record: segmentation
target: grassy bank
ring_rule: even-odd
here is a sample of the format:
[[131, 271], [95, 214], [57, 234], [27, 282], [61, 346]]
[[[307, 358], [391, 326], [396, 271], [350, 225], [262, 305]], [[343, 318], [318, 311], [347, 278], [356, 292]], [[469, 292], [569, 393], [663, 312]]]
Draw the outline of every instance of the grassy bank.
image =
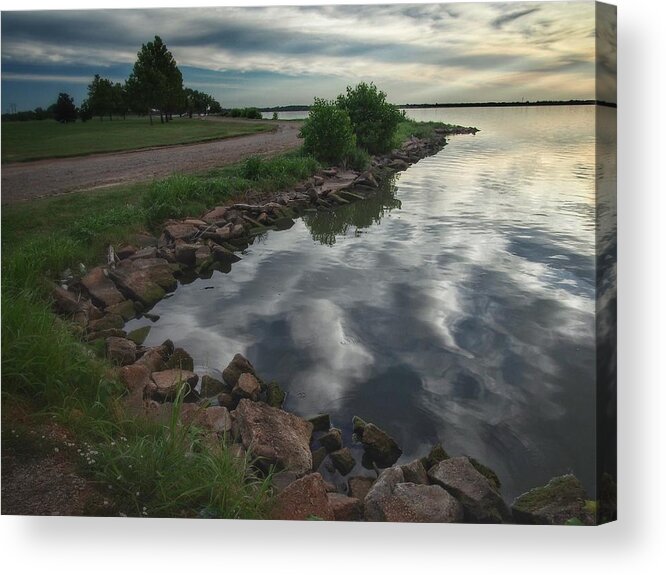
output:
[[152, 147], [198, 142], [274, 130], [276, 125], [267, 122], [256, 122], [237, 119], [221, 119], [209, 120], [177, 118], [168, 123], [160, 124], [159, 119], [151, 126], [147, 118], [118, 119], [101, 121], [97, 118], [84, 123], [61, 124], [53, 120], [2, 123], [2, 163], [61, 157], [77, 156], [103, 152], [124, 151]]
[[[107, 244], [117, 244], [143, 229], [156, 233], [164, 219], [200, 215], [205, 209], [257, 193], [271, 193], [286, 189], [312, 175], [320, 166], [311, 158], [294, 152], [267, 160], [252, 158], [243, 163], [196, 175], [180, 175], [156, 182], [49, 198], [4, 207], [2, 211], [2, 359], [3, 440], [13, 437], [12, 406], [20, 405], [37, 422], [53, 417], [74, 433], [85, 457], [75, 450], [72, 455], [82, 473], [96, 482], [111, 502], [109, 510], [130, 515], [226, 517], [262, 517], [270, 504], [267, 483], [254, 475], [248, 461], [237, 461], [226, 449], [210, 449], [197, 429], [175, 427], [175, 419], [166, 427], [125, 419], [118, 403], [123, 390], [110, 374], [110, 365], [77, 336], [74, 330], [51, 311], [49, 295], [52, 284], [65, 269], [79, 270], [80, 263], [90, 267], [103, 260]], [[424, 132], [412, 121], [401, 127], [402, 139]], [[433, 131], [435, 124], [422, 129]]]

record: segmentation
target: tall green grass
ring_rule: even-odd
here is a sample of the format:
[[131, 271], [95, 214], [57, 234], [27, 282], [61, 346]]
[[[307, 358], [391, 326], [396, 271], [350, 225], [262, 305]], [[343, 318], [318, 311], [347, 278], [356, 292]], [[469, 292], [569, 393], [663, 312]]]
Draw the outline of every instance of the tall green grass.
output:
[[174, 403], [167, 425], [144, 422], [134, 422], [121, 428], [121, 432], [80, 453], [83, 471], [95, 479], [116, 504], [116, 511], [129, 516], [225, 518], [259, 519], [265, 516], [270, 507], [271, 497], [270, 491], [271, 475], [261, 477], [254, 471], [253, 462], [249, 456], [237, 456], [221, 440], [219, 446], [211, 446], [204, 433], [196, 427], [182, 424], [179, 417], [183, 399], [179, 399]]

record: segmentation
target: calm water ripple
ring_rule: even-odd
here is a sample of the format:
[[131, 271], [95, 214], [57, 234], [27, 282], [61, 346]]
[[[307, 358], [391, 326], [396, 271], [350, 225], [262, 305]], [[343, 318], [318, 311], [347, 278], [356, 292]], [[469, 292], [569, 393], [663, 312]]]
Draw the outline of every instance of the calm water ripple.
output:
[[[404, 462], [425, 453], [433, 442], [441, 441], [451, 454], [470, 454], [498, 471], [508, 499], [557, 475], [574, 471], [591, 490], [594, 485], [595, 342], [595, 111], [593, 107], [509, 108], [409, 111], [420, 120], [437, 119], [481, 128], [476, 136], [455, 136], [443, 151], [411, 167], [373, 199], [343, 207], [331, 214], [309, 214], [286, 232], [270, 232], [250, 247], [228, 275], [218, 274], [183, 286], [154, 309], [162, 317], [153, 327], [147, 343], [156, 345], [168, 337], [191, 352], [199, 369], [222, 369], [237, 351], [247, 356], [266, 380], [276, 380], [289, 392], [285, 408], [305, 416], [327, 411], [349, 442], [353, 414], [374, 422], [391, 433], [404, 449]], [[130, 322], [129, 329], [149, 323], [142, 319]]]

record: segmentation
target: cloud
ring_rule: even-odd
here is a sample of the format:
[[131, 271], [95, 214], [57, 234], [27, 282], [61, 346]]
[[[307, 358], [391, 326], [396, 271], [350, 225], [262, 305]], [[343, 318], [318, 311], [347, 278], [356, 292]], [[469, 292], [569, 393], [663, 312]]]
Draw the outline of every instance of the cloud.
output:
[[[131, 68], [140, 47], [157, 33], [163, 38], [186, 76], [228, 104], [245, 104], [234, 97], [250, 97], [258, 105], [310, 102], [313, 93], [330, 98], [347, 85], [363, 80], [377, 82], [394, 101], [440, 101], [517, 98], [530, 91], [530, 98], [590, 98], [587, 86], [594, 64], [594, 5], [587, 2], [507, 3], [503, 4], [473, 3], [401, 5], [270, 6], [261, 8], [196, 8], [186, 9], [5, 12], [2, 19], [3, 90], [27, 81], [36, 89], [40, 75], [56, 82], [57, 75], [74, 87], [78, 77], [96, 73], [118, 77]], [[558, 86], [554, 92], [539, 94], [524, 86], [509, 85], [515, 76], [532, 77], [540, 75], [552, 77], [548, 82], [538, 81], [533, 84]]]
[[506, 24], [533, 13], [537, 12], [541, 9], [537, 7], [527, 9], [515, 11], [503, 15], [499, 17], [492, 21], [492, 26], [495, 28], [500, 29]]

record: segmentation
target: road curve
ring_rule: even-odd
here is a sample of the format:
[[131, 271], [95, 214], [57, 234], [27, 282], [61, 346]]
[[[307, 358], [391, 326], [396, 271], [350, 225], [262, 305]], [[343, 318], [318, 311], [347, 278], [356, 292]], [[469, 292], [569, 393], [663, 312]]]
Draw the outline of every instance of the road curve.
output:
[[202, 143], [181, 145], [126, 152], [99, 154], [88, 156], [8, 164], [2, 166], [1, 203], [6, 204], [75, 191], [87, 190], [119, 184], [147, 181], [168, 176], [174, 173], [196, 172], [234, 163], [252, 155], [270, 155], [296, 148], [300, 143], [298, 136], [300, 122], [280, 122], [275, 132], [267, 132]]

